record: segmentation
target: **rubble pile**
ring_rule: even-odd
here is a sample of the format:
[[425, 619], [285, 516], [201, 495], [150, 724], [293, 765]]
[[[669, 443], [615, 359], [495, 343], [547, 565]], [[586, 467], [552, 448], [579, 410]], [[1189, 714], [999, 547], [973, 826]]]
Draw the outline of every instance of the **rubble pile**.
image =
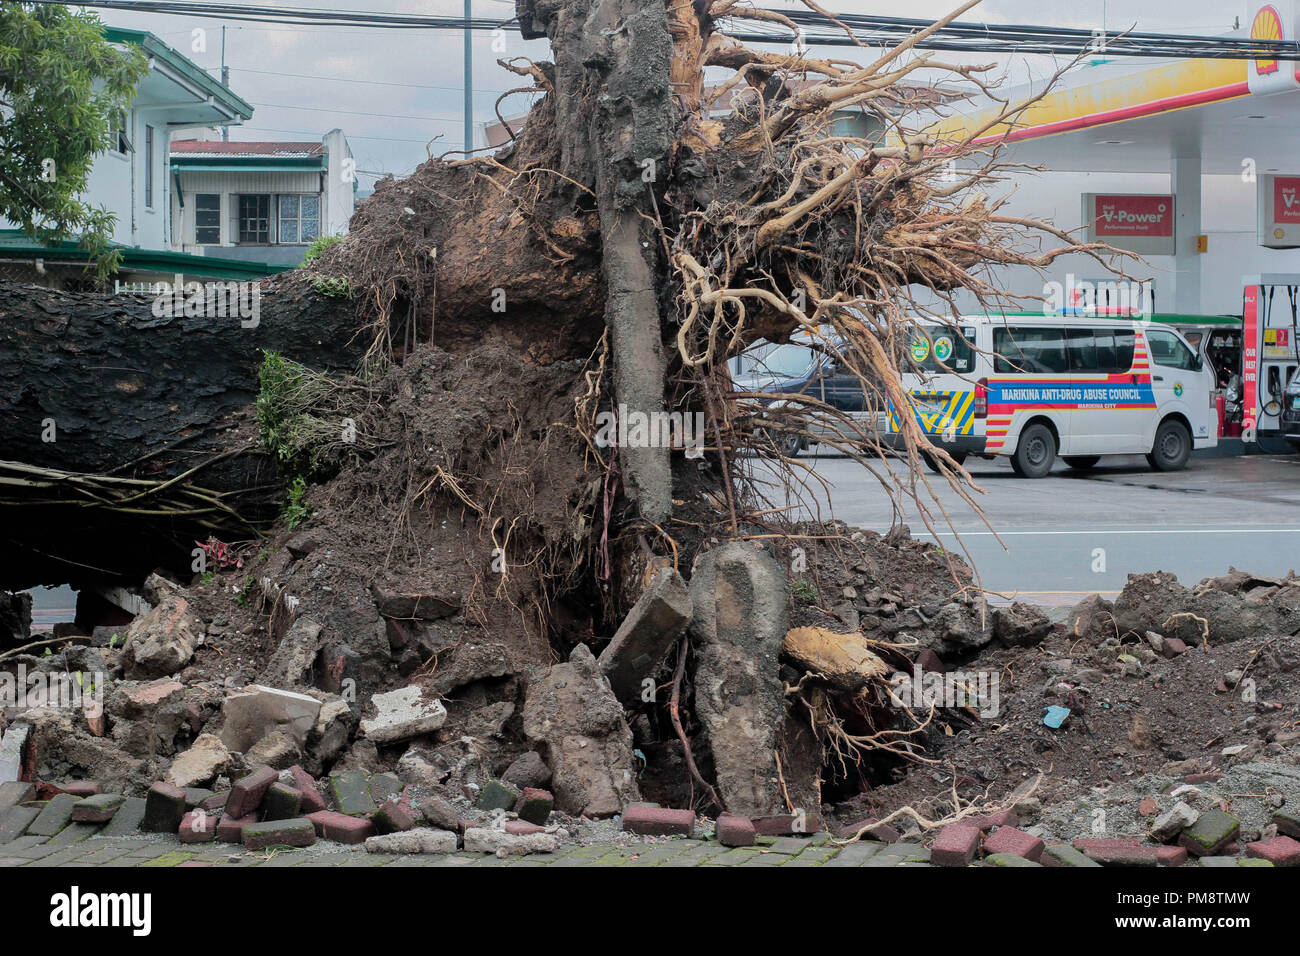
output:
[[[1178, 865], [1192, 859], [1294, 863], [1295, 811], [1300, 802], [1300, 736], [1293, 711], [1300, 696], [1300, 582], [1235, 572], [1188, 589], [1166, 574], [1134, 575], [1114, 603], [1092, 596], [1055, 622], [1036, 607], [983, 607], [964, 567], [901, 529], [888, 536], [836, 526], [833, 546], [798, 538], [775, 543], [705, 541], [689, 569], [657, 568], [613, 635], [574, 643], [565, 660], [523, 667], [492, 656], [491, 643], [457, 645], [457, 660], [479, 660], [470, 670], [444, 669], [437, 656], [409, 671], [401, 632], [455, 627], [458, 605], [443, 592], [401, 593], [368, 583], [385, 637], [379, 654], [339, 648], [335, 627], [312, 623], [269, 576], [243, 589], [226, 576], [185, 587], [155, 576], [145, 589], [156, 601], [126, 627], [105, 629], [47, 656], [20, 653], [4, 661], [4, 673], [75, 674], [101, 706], [65, 707], [33, 690], [0, 716], [0, 839], [74, 828], [68, 838], [140, 831], [173, 834], [183, 843], [225, 841], [250, 851], [333, 842], [375, 853], [537, 853], [619, 831], [631, 839], [711, 836], [728, 848], [831, 830], [841, 837], [924, 850], [935, 865]], [[907, 732], [908, 752], [864, 747], [847, 767], [835, 740], [859, 739], [866, 726]], [[328, 555], [298, 533], [268, 566]], [[1231, 774], [1246, 774], [1236, 791], [1206, 789]], [[1240, 793], [1267, 794], [1267, 806], [1242, 808]], [[253, 674], [284, 676], [284, 686], [239, 680]]]

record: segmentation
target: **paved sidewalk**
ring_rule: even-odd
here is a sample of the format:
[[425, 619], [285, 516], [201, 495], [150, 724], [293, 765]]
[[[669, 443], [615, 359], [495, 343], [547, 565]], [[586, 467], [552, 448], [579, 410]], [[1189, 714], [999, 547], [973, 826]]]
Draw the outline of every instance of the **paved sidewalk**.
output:
[[284, 866], [378, 867], [383, 866], [684, 866], [929, 866], [929, 849], [914, 843], [881, 844], [867, 841], [841, 849], [825, 832], [806, 837], [761, 838], [758, 846], [729, 849], [715, 842], [681, 838], [666, 838], [652, 843], [580, 845], [565, 846], [553, 853], [501, 858], [484, 854], [420, 855], [369, 854], [362, 848], [322, 842], [310, 848], [247, 851], [235, 844], [184, 845], [171, 836], [84, 837], [64, 831], [52, 838], [26, 836], [0, 846], [0, 867], [102, 866], [117, 867], [217, 866], [221, 867]]

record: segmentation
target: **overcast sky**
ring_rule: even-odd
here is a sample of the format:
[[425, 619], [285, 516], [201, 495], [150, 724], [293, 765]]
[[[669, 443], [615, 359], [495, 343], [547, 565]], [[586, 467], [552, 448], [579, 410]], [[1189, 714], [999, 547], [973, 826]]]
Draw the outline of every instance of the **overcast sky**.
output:
[[[461, 148], [463, 51], [460, 31], [366, 29], [227, 22], [226, 56], [232, 90], [256, 107], [251, 123], [232, 128], [231, 139], [309, 139], [339, 125], [347, 135], [361, 170], [405, 175], [426, 158], [426, 142], [438, 136], [432, 153]], [[988, 0], [965, 15], [964, 20], [1118, 29], [1132, 26], [1145, 31], [1213, 35], [1232, 29], [1234, 16], [1244, 16], [1244, 4], [1197, 0]], [[105, 10], [98, 13], [107, 24], [151, 31], [218, 77], [221, 61], [221, 20]], [[501, 93], [524, 83], [497, 65], [490, 32], [473, 33], [475, 122], [493, 119], [493, 103]], [[461, 0], [245, 0], [248, 4], [461, 16]], [[821, 0], [826, 9], [854, 13], [938, 18], [958, 4], [949, 0]], [[507, 34], [507, 56], [550, 59], [545, 41], [524, 43], [517, 34]], [[475, 17], [513, 17], [513, 0], [472, 0]], [[1045, 73], [1051, 64], [1041, 57], [1029, 63], [1020, 58], [1007, 65], [1013, 77]], [[524, 112], [530, 99], [518, 95], [502, 103], [503, 116]], [[207, 52], [191, 50], [191, 31], [199, 25], [207, 29]], [[758, 0], [757, 6], [795, 9], [789, 0]], [[835, 47], [835, 56], [850, 58], [858, 51]]]

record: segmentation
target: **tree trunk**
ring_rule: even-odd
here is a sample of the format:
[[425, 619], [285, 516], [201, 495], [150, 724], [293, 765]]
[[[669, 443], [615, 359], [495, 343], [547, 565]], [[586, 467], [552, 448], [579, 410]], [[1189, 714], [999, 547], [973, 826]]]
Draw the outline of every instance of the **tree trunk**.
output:
[[362, 352], [354, 310], [338, 300], [310, 293], [299, 284], [284, 283], [261, 292], [257, 319], [157, 316], [153, 297], [60, 292], [29, 285], [0, 284], [0, 459], [78, 473], [116, 473], [129, 477], [159, 477], [223, 446], [217, 433], [232, 413], [255, 402], [258, 390], [258, 370], [264, 350], [280, 352], [314, 369], [353, 368]]
[[[258, 310], [217, 318], [157, 315], [154, 297], [69, 293], [28, 285], [0, 284], [0, 514], [0, 580], [9, 588], [94, 578], [135, 577], [183, 556], [220, 525], [243, 528], [275, 516], [284, 496], [284, 481], [274, 461], [258, 449], [251, 420], [263, 350], [280, 352], [314, 369], [353, 368], [364, 348], [354, 310], [344, 301], [315, 294], [306, 283], [289, 281], [259, 291]], [[164, 493], [147, 491], [158, 482], [184, 475]]]

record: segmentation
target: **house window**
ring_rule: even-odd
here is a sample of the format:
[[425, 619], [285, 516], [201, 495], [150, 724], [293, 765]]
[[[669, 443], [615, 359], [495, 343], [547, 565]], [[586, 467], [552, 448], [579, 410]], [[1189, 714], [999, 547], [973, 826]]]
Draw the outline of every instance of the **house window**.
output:
[[133, 149], [128, 134], [128, 117], [126, 111], [118, 110], [115, 115], [113, 132], [114, 150], [118, 153], [124, 155]]
[[238, 227], [239, 243], [268, 244], [270, 240], [270, 195], [239, 195], [238, 200]]
[[195, 194], [195, 243], [202, 245], [215, 245], [220, 243], [220, 213], [221, 203], [219, 194]]
[[278, 201], [279, 243], [309, 243], [319, 236], [320, 197], [315, 195], [280, 195]]
[[146, 150], [145, 171], [145, 208], [153, 208], [154, 178], [154, 127], [146, 125], [145, 130], [145, 146]]

